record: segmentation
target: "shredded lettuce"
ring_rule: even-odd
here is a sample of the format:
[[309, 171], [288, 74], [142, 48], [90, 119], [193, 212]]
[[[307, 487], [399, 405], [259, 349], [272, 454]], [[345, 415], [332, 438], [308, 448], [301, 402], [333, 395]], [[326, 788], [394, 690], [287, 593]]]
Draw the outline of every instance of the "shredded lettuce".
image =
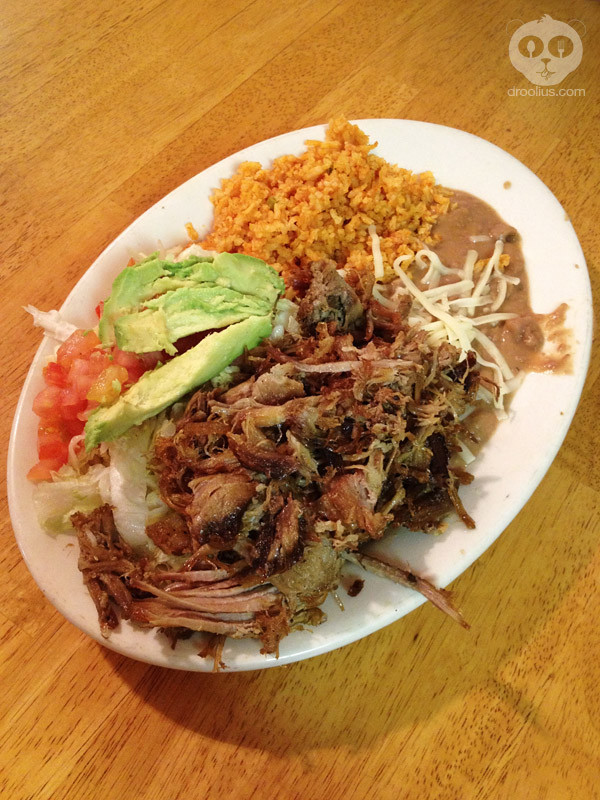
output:
[[58, 341], [63, 342], [78, 328], [64, 318], [57, 310], [53, 310], [45, 312], [38, 309], [32, 305], [28, 305], [23, 308], [33, 316], [33, 322], [34, 326], [42, 328], [45, 334]]
[[286, 332], [296, 335], [300, 334], [300, 327], [297, 320], [298, 306], [291, 301], [285, 298], [280, 298], [276, 301], [272, 332], [269, 338], [272, 341], [277, 341], [281, 339]]
[[155, 478], [147, 468], [147, 455], [150, 449], [155, 435], [162, 425], [163, 418], [153, 418], [140, 425], [130, 429], [126, 434], [109, 443], [107, 447], [110, 459], [108, 469], [111, 503], [116, 526], [124, 540], [136, 550], [153, 546], [146, 533], [146, 525], [161, 516], [168, 509], [160, 498]]
[[40, 523], [44, 529], [53, 534], [72, 532], [72, 526], [70, 520], [70, 515], [77, 511], [89, 513], [104, 502], [103, 496], [104, 492], [101, 488], [102, 479], [106, 472], [106, 468], [101, 464], [96, 464], [89, 468], [85, 474], [79, 474], [71, 466], [64, 466], [57, 472], [53, 481], [45, 481], [37, 484], [34, 493], [34, 506]]
[[227, 366], [219, 373], [210, 380], [214, 388], [227, 388], [232, 382], [234, 378], [240, 371], [238, 367], [231, 365]]
[[95, 463], [82, 474], [71, 465], [63, 466], [55, 475], [53, 480], [37, 483], [34, 495], [34, 502], [38, 518], [43, 528], [53, 534], [74, 532], [69, 516], [76, 511], [88, 513], [104, 503], [112, 505], [115, 524], [123, 539], [136, 551], [144, 550], [158, 559], [163, 555], [146, 534], [146, 526], [160, 518], [168, 511], [160, 496], [156, 477], [148, 467], [147, 456], [157, 435], [168, 435], [174, 431], [174, 423], [163, 414], [131, 429], [120, 438], [103, 446], [109, 458], [108, 466]]

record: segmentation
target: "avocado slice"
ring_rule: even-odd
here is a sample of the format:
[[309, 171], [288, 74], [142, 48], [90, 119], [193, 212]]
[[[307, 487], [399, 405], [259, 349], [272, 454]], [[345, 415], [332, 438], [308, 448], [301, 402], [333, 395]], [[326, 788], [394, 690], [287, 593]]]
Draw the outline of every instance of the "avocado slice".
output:
[[139, 380], [112, 405], [99, 407], [92, 412], [85, 426], [85, 450], [89, 451], [101, 442], [115, 439], [132, 427], [161, 412], [186, 394], [212, 378], [243, 353], [245, 348], [251, 349], [272, 332], [271, 314], [263, 316], [251, 316], [224, 329], [208, 335], [196, 346], [149, 372], [144, 373]]
[[121, 349], [141, 353], [162, 350], [173, 355], [178, 351], [173, 343], [185, 336], [213, 328], [221, 328], [240, 321], [250, 316], [263, 316], [271, 312], [273, 304], [255, 296], [242, 294], [228, 287], [206, 285], [169, 291], [159, 297], [148, 300], [143, 310], [122, 316], [114, 322], [116, 342]]
[[277, 272], [263, 261], [246, 255], [222, 253], [213, 258], [193, 256], [181, 262], [172, 262], [158, 258], [157, 254], [124, 269], [114, 281], [111, 294], [105, 303], [99, 326], [99, 335], [104, 344], [116, 343], [121, 349], [140, 353], [164, 350], [173, 355], [176, 351], [174, 343], [183, 336], [215, 328], [221, 328], [251, 316], [263, 316], [270, 313], [277, 299], [284, 289], [284, 284]]
[[[113, 344], [115, 340], [113, 326], [116, 319], [124, 313], [132, 311], [156, 294], [156, 284], [163, 278], [171, 274], [168, 269], [170, 262], [159, 259], [157, 252], [139, 262], [122, 270], [116, 278], [113, 283], [110, 297], [104, 301], [103, 309], [99, 324], [99, 336], [103, 344]], [[197, 256], [181, 264], [182, 270], [193, 262], [194, 264], [201, 260]]]

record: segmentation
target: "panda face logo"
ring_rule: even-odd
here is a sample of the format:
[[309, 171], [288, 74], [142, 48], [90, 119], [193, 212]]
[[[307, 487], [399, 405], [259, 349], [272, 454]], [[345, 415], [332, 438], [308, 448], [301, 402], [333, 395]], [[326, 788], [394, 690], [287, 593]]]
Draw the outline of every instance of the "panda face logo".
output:
[[564, 78], [578, 67], [582, 59], [583, 48], [581, 38], [575, 29], [567, 23], [555, 20], [546, 14], [540, 19], [525, 23], [516, 29], [511, 38], [509, 46], [509, 57], [513, 66], [535, 85], [548, 86], [559, 84]]

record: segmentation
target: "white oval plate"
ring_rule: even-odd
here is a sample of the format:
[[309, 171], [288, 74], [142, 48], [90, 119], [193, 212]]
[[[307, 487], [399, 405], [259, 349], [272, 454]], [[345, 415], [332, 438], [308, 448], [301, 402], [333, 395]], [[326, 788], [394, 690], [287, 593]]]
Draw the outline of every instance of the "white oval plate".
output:
[[[494, 541], [525, 504], [551, 464], [567, 432], [582, 389], [589, 360], [592, 330], [591, 291], [583, 254], [569, 218], [548, 188], [522, 163], [489, 142], [457, 129], [404, 119], [358, 120], [360, 126], [378, 145], [375, 152], [390, 161], [417, 172], [432, 170], [438, 183], [475, 194], [491, 204], [522, 236], [534, 312], [547, 313], [564, 301], [569, 305], [567, 324], [573, 330], [574, 368], [570, 375], [529, 374], [514, 398], [509, 419], [503, 422], [473, 466], [475, 481], [460, 492], [466, 507], [477, 523], [476, 531], [467, 531], [456, 521], [439, 538], [404, 531], [385, 544], [384, 551], [408, 562], [418, 572], [443, 587], [467, 569]], [[210, 671], [212, 660], [198, 658], [193, 642], [180, 642], [174, 651], [159, 633], [124, 623], [107, 641], [101, 637], [95, 610], [77, 568], [77, 548], [69, 536], [54, 538], [42, 532], [32, 509], [32, 486], [24, 477], [35, 460], [37, 419], [31, 411], [33, 397], [42, 387], [41, 369], [54, 345], [45, 340], [38, 350], [23, 387], [12, 429], [8, 460], [8, 488], [10, 512], [18, 543], [32, 576], [53, 605], [82, 631], [115, 651], [151, 664], [192, 671]], [[73, 289], [61, 309], [65, 316], [83, 328], [95, 324], [94, 307], [109, 294], [112, 281], [130, 257], [186, 242], [185, 223], [192, 222], [201, 236], [210, 230], [212, 218], [211, 191], [246, 159], [267, 164], [278, 155], [303, 152], [305, 139], [324, 138], [325, 126], [317, 126], [271, 138], [222, 160], [174, 190], [137, 219], [98, 258]], [[343, 613], [331, 597], [325, 604], [328, 621], [311, 631], [294, 632], [281, 642], [279, 658], [261, 655], [257, 641], [228, 641], [222, 656], [229, 670], [261, 669], [312, 657], [353, 642], [401, 618], [425, 601], [417, 593], [369, 574], [362, 592], [356, 598], [345, 597]]]

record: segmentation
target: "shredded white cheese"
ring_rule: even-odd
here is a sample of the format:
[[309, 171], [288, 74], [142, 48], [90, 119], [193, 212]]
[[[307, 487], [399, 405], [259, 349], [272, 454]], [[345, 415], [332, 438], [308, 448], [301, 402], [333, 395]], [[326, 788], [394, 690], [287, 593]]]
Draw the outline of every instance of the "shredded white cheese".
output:
[[[497, 269], [499, 263], [499, 259], [503, 249], [503, 243], [500, 239], [496, 241], [493, 254], [484, 268], [472, 293], [472, 298], [479, 298], [483, 293], [484, 289], [488, 288], [488, 283], [492, 274], [493, 270]], [[470, 309], [468, 313], [471, 317], [474, 311]]]
[[478, 254], [476, 250], [468, 250], [467, 255], [463, 271], [462, 276], [465, 279], [471, 280], [473, 277], [474, 266], [477, 260]]
[[395, 309], [396, 307], [395, 303], [391, 300], [382, 294], [381, 290], [377, 283], [373, 285], [372, 292], [373, 297], [378, 301], [381, 305], [390, 309]]
[[426, 249], [419, 250], [414, 258], [417, 265], [423, 268], [428, 268], [422, 279], [422, 283], [427, 285], [432, 288], [437, 287], [441, 276], [451, 274], [460, 275], [460, 271], [447, 267], [443, 265], [438, 255], [433, 251]]
[[424, 291], [423, 295], [430, 299], [444, 298], [451, 294], [460, 294], [474, 287], [473, 280], [464, 280], [439, 286]]
[[384, 267], [380, 244], [380, 240], [374, 224], [368, 226], [368, 231], [370, 235], [374, 266], [374, 275], [376, 280], [381, 279], [384, 275]]
[[399, 257], [393, 264], [394, 269], [405, 285], [410, 292], [420, 303], [425, 310], [433, 317], [438, 319], [443, 322], [447, 330], [447, 334], [448, 338], [451, 343], [459, 346], [461, 350], [461, 354], [464, 358], [471, 347], [471, 342], [467, 334], [467, 327], [458, 317], [454, 317], [450, 314], [442, 309], [440, 305], [428, 299], [422, 291], [418, 289], [398, 263], [402, 257]]
[[[493, 253], [478, 278], [474, 280], [474, 268], [478, 255], [475, 250], [468, 250], [463, 269], [452, 269], [445, 266], [435, 252], [426, 249], [419, 251], [415, 257], [415, 263], [426, 271], [420, 281], [429, 288], [420, 290], [402, 268], [402, 264], [412, 256], [401, 256], [394, 261], [393, 268], [407, 291], [413, 296], [413, 304], [408, 317], [409, 324], [427, 331], [429, 343], [437, 347], [445, 340], [459, 349], [463, 359], [469, 351], [475, 352], [478, 364], [491, 370], [498, 390], [493, 400], [499, 414], [504, 414], [504, 397], [514, 389], [515, 378], [508, 364], [495, 344], [479, 329], [484, 325], [493, 324], [514, 318], [516, 314], [498, 311], [506, 297], [508, 284], [519, 283], [519, 278], [504, 275], [499, 266], [504, 242], [497, 240]], [[440, 285], [441, 276], [455, 275], [458, 280]], [[476, 315], [476, 310], [485, 308], [486, 313]], [[492, 278], [496, 294], [492, 296]]]
[[487, 235], [478, 235], [474, 236], [470, 236], [470, 241], [474, 243], [483, 242], [489, 241], [491, 237]]

